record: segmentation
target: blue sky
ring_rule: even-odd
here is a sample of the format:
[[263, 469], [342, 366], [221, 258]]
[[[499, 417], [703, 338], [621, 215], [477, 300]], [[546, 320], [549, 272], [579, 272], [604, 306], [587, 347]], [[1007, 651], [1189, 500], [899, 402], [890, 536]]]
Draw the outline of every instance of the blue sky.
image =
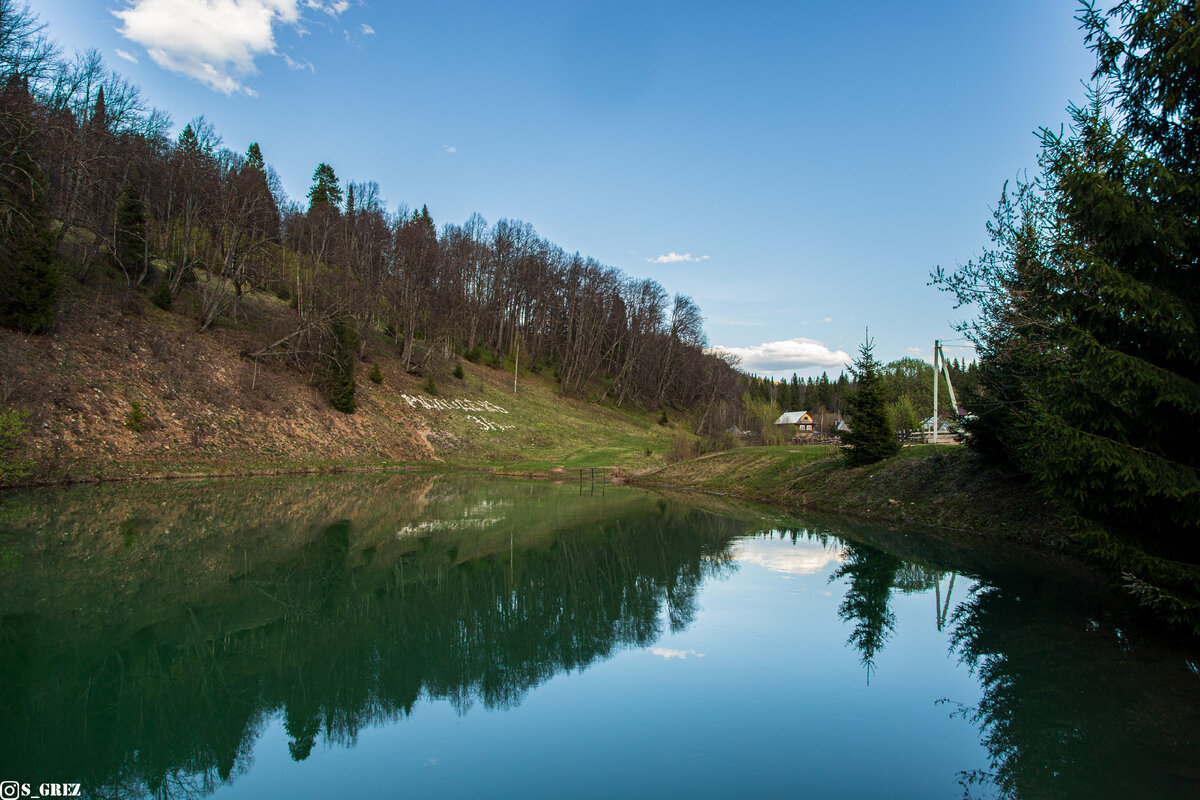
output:
[[693, 297], [703, 310], [710, 342], [742, 354], [746, 369], [762, 374], [836, 374], [869, 328], [880, 360], [930, 355], [934, 338], [958, 339], [950, 324], [963, 316], [946, 295], [927, 285], [929, 270], [970, 260], [987, 244], [985, 225], [1004, 182], [1036, 169], [1038, 127], [1062, 125], [1068, 101], [1081, 101], [1094, 60], [1083, 44], [1072, 0], [893, 2], [828, 3], [478, 2], [369, 3], [350, 0], [32, 0], [31, 6], [66, 52], [94, 47], [177, 125], [203, 113], [234, 151], [256, 140], [292, 197], [303, 198], [318, 162], [329, 162], [343, 181], [377, 180], [390, 206], [427, 204], [436, 223], [462, 222], [472, 213], [525, 220], [556, 244]]

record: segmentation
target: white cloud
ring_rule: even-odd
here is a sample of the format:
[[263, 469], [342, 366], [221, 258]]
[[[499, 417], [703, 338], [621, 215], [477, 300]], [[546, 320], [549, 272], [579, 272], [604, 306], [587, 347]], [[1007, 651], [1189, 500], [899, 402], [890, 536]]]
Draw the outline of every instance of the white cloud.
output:
[[333, 2], [320, 2], [320, 0], [306, 0], [305, 5], [309, 8], [324, 12], [335, 17], [339, 15], [349, 8], [349, 2], [346, 0], [336, 0]]
[[139, 63], [137, 58], [128, 52], [119, 48], [115, 51], [117, 56], [123, 59], [135, 64]]
[[[260, 56], [278, 55], [274, 30], [278, 24], [301, 26], [300, 0], [129, 0], [126, 8], [112, 12], [124, 25], [117, 31], [127, 39], [145, 47], [152, 60], [161, 67], [193, 78], [215, 90], [226, 94], [241, 93], [253, 96], [255, 91], [243, 83], [244, 77], [258, 73], [254, 60]], [[336, 17], [350, 6], [346, 0], [327, 2], [306, 0], [304, 6]], [[288, 65], [293, 68], [299, 63], [285, 56]]]
[[683, 262], [697, 262], [708, 259], [708, 255], [695, 257], [688, 253], [680, 254], [673, 252], [653, 258], [647, 258], [646, 261], [659, 264]]
[[690, 655], [696, 656], [698, 658], [703, 658], [704, 654], [691, 649], [687, 650], [683, 650], [660, 647], [652, 647], [650, 652], [667, 660], [675, 659], [684, 660]]
[[833, 318], [831, 317], [826, 317], [821, 319], [822, 324], [823, 323], [829, 323], [833, 322]]
[[289, 69], [296, 70], [308, 70], [315, 73], [315, 68], [312, 63], [306, 60], [304, 61], [297, 61], [287, 54], [286, 53], [281, 55]]
[[754, 373], [785, 373], [818, 367], [840, 367], [853, 361], [850, 355], [840, 350], [832, 350], [820, 341], [806, 338], [796, 338], [777, 342], [766, 342], [754, 347], [737, 347], [713, 346], [712, 350], [733, 354], [739, 357], [741, 370]]
[[447, 145], [443, 145], [443, 151], [448, 154], [453, 154], [457, 152], [457, 148], [455, 146]]
[[923, 351], [922, 348], [916, 347], [908, 347], [905, 352], [910, 356], [916, 357], [920, 357]]
[[774, 572], [791, 575], [811, 575], [823, 573], [830, 564], [839, 563], [842, 559], [841, 551], [836, 547], [827, 548], [817, 541], [798, 541], [794, 544], [777, 540], [749, 539], [737, 543], [734, 548], [734, 555], [738, 562], [754, 563]]
[[374, 35], [376, 32], [374, 28], [364, 23], [361, 26], [361, 31], [363, 35]]

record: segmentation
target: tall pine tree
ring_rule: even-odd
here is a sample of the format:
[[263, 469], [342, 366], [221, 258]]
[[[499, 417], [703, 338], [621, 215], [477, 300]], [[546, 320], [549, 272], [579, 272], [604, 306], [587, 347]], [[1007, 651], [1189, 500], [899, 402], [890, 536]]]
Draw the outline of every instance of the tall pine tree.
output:
[[868, 336], [860, 347], [859, 356], [851, 368], [857, 386], [844, 401], [849, 414], [852, 431], [840, 434], [847, 447], [844, 452], [847, 463], [851, 466], [858, 466], [877, 462], [897, 453], [901, 446], [893, 433], [889, 418], [887, 393], [879, 362], [873, 357], [873, 343]]
[[1200, 627], [1200, 377], [1200, 129], [1200, 30], [1194, 4], [1177, 0], [1126, 0], [1104, 15], [1089, 4], [1080, 18], [1098, 58], [1097, 83], [1086, 106], [1071, 108], [1072, 126], [1067, 135], [1043, 132], [1040, 179], [1005, 198], [990, 229], [996, 245], [984, 258], [941, 280], [964, 301], [979, 302], [982, 312], [970, 332], [980, 347], [980, 440], [994, 452], [1003, 452], [1030, 475], [1082, 541], [1122, 570], [1131, 589], [1167, 614]]

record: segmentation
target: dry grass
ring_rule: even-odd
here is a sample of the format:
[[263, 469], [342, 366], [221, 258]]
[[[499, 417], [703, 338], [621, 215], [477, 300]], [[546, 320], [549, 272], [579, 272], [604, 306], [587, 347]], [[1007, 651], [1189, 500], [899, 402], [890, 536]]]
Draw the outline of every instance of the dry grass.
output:
[[[521, 373], [516, 396], [512, 391], [512, 373], [462, 361], [463, 379], [453, 377], [454, 359], [433, 366], [440, 399], [493, 404], [508, 414], [425, 409], [404, 396], [432, 399], [423, 388], [427, 376], [406, 375], [398, 362], [395, 344], [383, 336], [370, 343], [359, 371], [356, 414], [335, 412], [313, 386], [309, 375], [278, 359], [246, 357], [295, 320], [291, 307], [272, 296], [254, 293], [245, 298], [245, 312], [200, 334], [183, 301], [168, 313], [111, 281], [89, 286], [67, 281], [55, 332], [38, 338], [0, 329], [0, 356], [6, 405], [30, 412], [26, 458], [34, 467], [34, 481], [149, 477], [176, 474], [211, 474], [368, 468], [435, 462], [527, 473], [586, 466], [644, 469], [662, 464], [672, 435], [644, 414], [563, 398], [549, 376]], [[142, 430], [131, 430], [126, 420], [135, 402], [147, 415]], [[377, 361], [385, 379], [380, 385], [365, 379], [371, 362]]]

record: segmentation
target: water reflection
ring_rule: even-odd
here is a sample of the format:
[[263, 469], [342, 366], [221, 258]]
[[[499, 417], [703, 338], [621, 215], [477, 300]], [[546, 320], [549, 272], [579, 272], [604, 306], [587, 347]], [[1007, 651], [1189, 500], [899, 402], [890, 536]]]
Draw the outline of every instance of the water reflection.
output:
[[[949, 624], [951, 650], [980, 682], [983, 696], [977, 706], [958, 708], [956, 712], [976, 725], [990, 757], [990, 768], [962, 771], [963, 794], [1019, 798], [1194, 797], [1200, 789], [1200, 676], [1198, 649], [1143, 617], [1090, 574], [1073, 574], [1079, 566], [1045, 557], [1037, 570], [1018, 562], [1021, 551], [985, 551], [948, 540], [857, 527], [841, 530], [846, 538], [843, 562], [834, 575], [848, 582], [838, 615], [851, 627], [849, 641], [857, 650], [869, 676], [876, 659], [896, 630], [896, 619], [889, 606], [893, 592], [934, 592], [937, 629]], [[957, 569], [978, 581], [951, 615], [950, 597], [956, 574], [951, 571], [944, 601], [940, 583], [947, 570]]]
[[842, 579], [849, 585], [838, 612], [841, 619], [854, 625], [848, 641], [859, 653], [869, 681], [875, 658], [895, 629], [895, 617], [889, 608], [892, 587], [897, 584], [897, 575], [904, 564], [898, 558], [864, 544], [846, 543], [845, 556], [841, 565], [829, 580]]
[[[208, 794], [251, 769], [256, 744], [270, 726], [281, 725], [292, 761], [309, 762], [319, 744], [352, 747], [366, 729], [404, 720], [425, 700], [447, 700], [461, 715], [471, 708], [510, 709], [557, 674], [585, 669], [629, 649], [650, 648], [664, 662], [699, 664], [701, 653], [661, 641], [696, 624], [702, 588], [746, 563], [833, 594], [829, 616], [871, 684], [842, 714], [869, 719], [883, 679], [897, 677], [905, 667], [882, 656], [919, 628], [935, 631], [936, 656], [958, 660], [979, 680], [980, 701], [941, 707], [975, 724], [990, 763], [963, 764], [962, 784], [969, 795], [1021, 797], [1192, 796], [1200, 780], [1197, 654], [1139, 619], [1091, 576], [1064, 562], [926, 533], [919, 536], [832, 520], [784, 521], [716, 500], [688, 502], [612, 487], [580, 496], [578, 485], [487, 482], [456, 476], [405, 475], [126, 486], [11, 496], [0, 531], [0, 779], [81, 780], [96, 797], [178, 797]], [[710, 697], [732, 690], [725, 674], [695, 688]], [[922, 601], [920, 616], [904, 613], [915, 598]]]
[[[0, 774], [34, 782], [79, 775], [94, 796], [177, 796], [208, 792], [242, 772], [266, 720], [281, 713], [292, 759], [305, 760], [319, 741], [351, 746], [363, 728], [406, 716], [420, 697], [448, 698], [462, 713], [476, 702], [493, 709], [516, 705], [528, 690], [561, 671], [580, 669], [623, 648], [649, 646], [663, 633], [660, 617], [674, 630], [694, 617], [697, 591], [704, 579], [732, 568], [727, 545], [746, 525], [631, 491], [605, 493], [603, 509], [561, 505], [561, 486], [518, 486], [517, 495], [427, 478], [398, 478], [358, 488], [361, 507], [347, 498], [345, 482], [277, 489], [258, 519], [243, 519], [226, 498], [189, 485], [158, 507], [158, 519], [129, 523], [130, 497], [110, 502], [99, 516], [57, 515], [53, 498], [31, 515], [35, 523], [62, 520], [23, 537], [26, 572], [10, 573], [2, 599], [0, 728], [5, 732]], [[346, 518], [315, 526], [303, 510], [331, 506]], [[115, 597], [99, 597], [112, 585], [120, 585]], [[481, 530], [493, 531], [491, 542], [480, 541]]]

